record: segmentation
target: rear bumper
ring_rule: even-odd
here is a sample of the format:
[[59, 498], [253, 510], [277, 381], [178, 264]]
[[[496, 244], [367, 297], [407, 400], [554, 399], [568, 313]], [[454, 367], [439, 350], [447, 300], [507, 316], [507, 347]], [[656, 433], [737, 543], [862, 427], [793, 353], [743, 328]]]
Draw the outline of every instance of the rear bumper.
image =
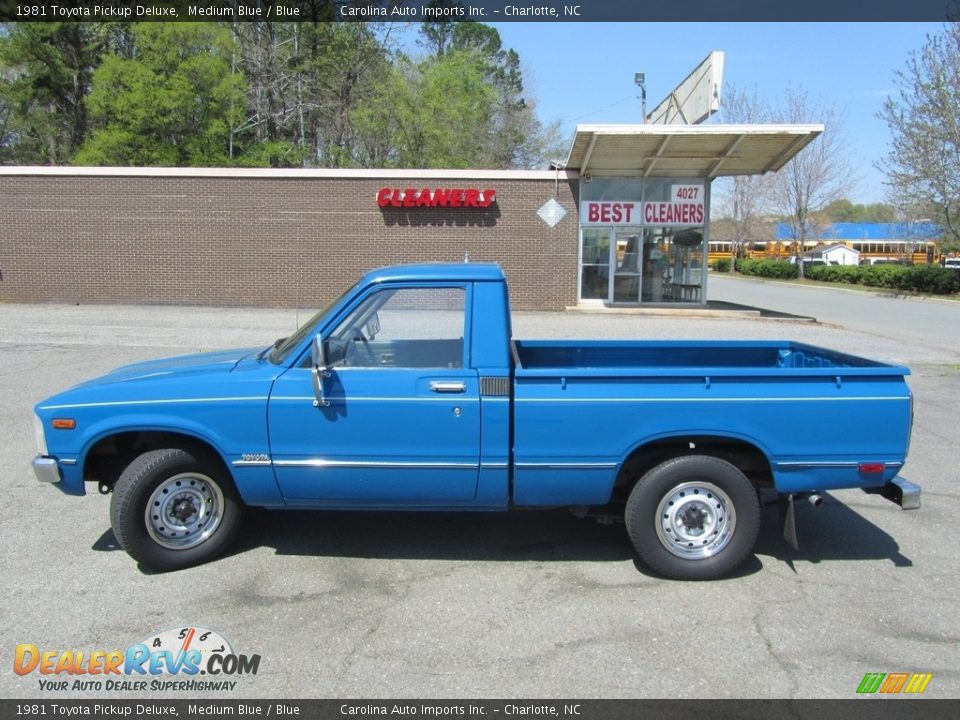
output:
[[897, 475], [894, 479], [881, 486], [870, 488], [864, 488], [864, 491], [870, 494], [878, 494], [896, 504], [905, 510], [919, 509], [921, 505], [921, 487]]
[[62, 478], [59, 465], [56, 459], [42, 456], [33, 458], [32, 465], [36, 477], [40, 482], [51, 483], [59, 483]]

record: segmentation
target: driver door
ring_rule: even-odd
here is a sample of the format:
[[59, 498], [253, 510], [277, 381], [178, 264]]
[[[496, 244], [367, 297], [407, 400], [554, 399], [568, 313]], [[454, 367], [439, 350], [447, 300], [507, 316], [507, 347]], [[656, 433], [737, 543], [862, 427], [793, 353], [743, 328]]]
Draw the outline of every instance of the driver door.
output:
[[329, 374], [322, 379], [326, 406], [316, 406], [309, 361], [290, 369], [276, 381], [270, 400], [268, 419], [272, 460], [280, 489], [289, 504], [368, 507], [466, 505], [475, 499], [479, 466], [480, 412], [478, 372], [468, 368], [464, 334], [468, 287], [402, 287], [379, 288], [368, 294], [324, 340]]

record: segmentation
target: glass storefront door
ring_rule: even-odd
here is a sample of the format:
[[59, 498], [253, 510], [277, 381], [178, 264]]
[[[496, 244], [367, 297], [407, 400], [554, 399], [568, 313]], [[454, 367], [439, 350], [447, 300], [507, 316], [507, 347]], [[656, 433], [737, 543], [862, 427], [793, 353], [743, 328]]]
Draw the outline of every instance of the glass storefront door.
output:
[[580, 294], [580, 300], [595, 300], [608, 301], [610, 294], [611, 228], [584, 228], [582, 232]]
[[641, 278], [641, 258], [643, 237], [641, 228], [619, 227], [616, 230], [616, 253], [613, 272], [614, 281], [613, 286], [612, 302], [619, 303], [638, 303], [640, 298]]
[[640, 299], [641, 273], [640, 269], [642, 240], [642, 230], [638, 228], [583, 228], [582, 233], [580, 299], [619, 303], [637, 303]]

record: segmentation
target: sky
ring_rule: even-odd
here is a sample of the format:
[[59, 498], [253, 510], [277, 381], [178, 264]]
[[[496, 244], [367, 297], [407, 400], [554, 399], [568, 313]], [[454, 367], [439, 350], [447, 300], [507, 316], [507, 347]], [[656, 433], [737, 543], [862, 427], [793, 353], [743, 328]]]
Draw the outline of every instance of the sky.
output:
[[505, 46], [519, 52], [527, 86], [536, 100], [541, 122], [560, 121], [564, 137], [572, 139], [577, 124], [632, 123], [641, 121], [641, 105], [633, 73], [646, 73], [648, 112], [714, 49], [725, 52], [724, 81], [749, 92], [755, 87], [762, 98], [778, 103], [789, 86], [807, 91], [811, 98], [836, 106], [843, 114], [843, 128], [857, 180], [849, 199], [862, 204], [888, 200], [882, 173], [873, 166], [889, 152], [889, 132], [885, 122], [875, 117], [887, 96], [896, 93], [895, 72], [904, 69], [910, 52], [922, 48], [927, 34], [936, 33], [943, 27], [936, 23], [495, 23]]

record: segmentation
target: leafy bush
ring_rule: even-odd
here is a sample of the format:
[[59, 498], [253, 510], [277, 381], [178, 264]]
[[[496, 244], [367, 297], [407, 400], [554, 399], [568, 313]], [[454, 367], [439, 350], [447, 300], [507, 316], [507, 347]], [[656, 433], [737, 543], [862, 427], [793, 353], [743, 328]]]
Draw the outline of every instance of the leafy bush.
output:
[[807, 278], [820, 281], [831, 282], [841, 282], [853, 284], [857, 284], [861, 282], [861, 268], [857, 266], [823, 265], [815, 265], [805, 269], [805, 274]]
[[809, 269], [805, 275], [810, 279], [828, 282], [840, 282], [874, 287], [904, 290], [935, 294], [951, 294], [960, 291], [960, 274], [932, 265], [906, 266], [887, 264], [858, 266], [817, 266]]
[[718, 272], [729, 272], [731, 262], [730, 258], [721, 258], [714, 260], [711, 264], [712, 269]]
[[799, 274], [799, 270], [797, 265], [785, 261], [763, 260], [739, 259], [736, 265], [737, 270], [743, 274], [757, 276], [766, 278], [785, 279], [792, 279], [797, 278]]
[[904, 288], [905, 284], [904, 277], [907, 269], [904, 265], [878, 264], [876, 265], [866, 265], [861, 267], [861, 284], [873, 287], [890, 288]]
[[960, 291], [960, 274], [953, 270], [930, 265], [921, 265], [906, 268], [906, 278], [909, 283], [910, 289], [933, 294], [951, 294]]

